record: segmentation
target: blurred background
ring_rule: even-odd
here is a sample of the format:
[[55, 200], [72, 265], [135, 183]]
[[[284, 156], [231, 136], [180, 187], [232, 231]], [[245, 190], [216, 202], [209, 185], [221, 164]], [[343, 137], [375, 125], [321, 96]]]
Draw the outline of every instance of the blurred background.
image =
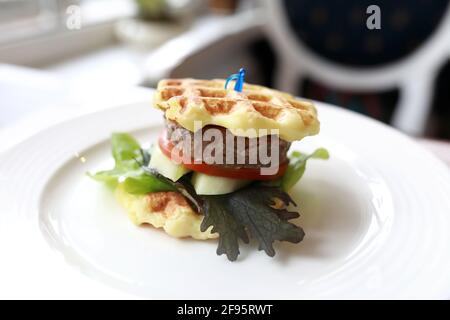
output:
[[[244, 66], [247, 70], [247, 81], [289, 91], [300, 96], [330, 103], [365, 114], [395, 127], [413, 136], [443, 141], [450, 139], [450, 11], [448, 0], [371, 0], [325, 1], [321, 0], [43, 0], [0, 0], [0, 131], [18, 126], [38, 129], [67, 117], [109, 106], [149, 99], [147, 88], [154, 87], [160, 78], [171, 77], [225, 78]], [[450, 159], [450, 149], [437, 141], [432, 146], [444, 151]], [[8, 139], [21, 133], [8, 130]]]

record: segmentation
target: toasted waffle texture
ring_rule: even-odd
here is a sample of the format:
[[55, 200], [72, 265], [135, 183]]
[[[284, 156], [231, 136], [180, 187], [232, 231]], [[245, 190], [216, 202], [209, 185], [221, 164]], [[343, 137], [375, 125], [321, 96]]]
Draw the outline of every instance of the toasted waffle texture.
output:
[[[237, 92], [233, 90], [234, 83], [230, 83], [229, 89], [224, 89], [225, 80], [165, 79], [159, 82], [156, 93], [154, 103], [156, 107], [164, 111], [167, 118], [176, 122], [183, 127], [191, 131], [195, 131], [195, 121], [201, 121], [201, 126], [212, 125], [222, 126], [230, 130], [234, 135], [252, 137], [269, 134], [272, 129], [278, 130], [278, 134], [281, 139], [288, 141], [300, 140], [306, 136], [314, 135], [319, 132], [320, 127], [315, 106], [310, 102], [297, 99], [289, 94], [257, 85], [244, 84], [243, 92]], [[265, 133], [259, 129], [265, 129], [270, 131]]]
[[169, 236], [180, 238], [191, 237], [198, 240], [204, 240], [217, 238], [219, 234], [211, 232], [211, 227], [204, 231], [199, 230], [204, 216], [197, 213], [192, 210], [187, 201], [180, 193], [174, 192], [156, 192], [143, 195], [133, 195], [126, 192], [119, 186], [115, 192], [116, 197], [118, 201], [126, 210], [131, 221], [136, 225], [149, 224], [156, 228], [162, 228]]

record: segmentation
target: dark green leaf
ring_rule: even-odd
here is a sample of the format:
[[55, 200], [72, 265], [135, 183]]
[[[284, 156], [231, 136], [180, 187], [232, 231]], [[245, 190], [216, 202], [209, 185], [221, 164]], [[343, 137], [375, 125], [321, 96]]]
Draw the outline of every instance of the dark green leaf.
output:
[[149, 151], [141, 148], [140, 151], [142, 159], [142, 165], [146, 167], [149, 165], [151, 157], [151, 155]]
[[[293, 203], [292, 199], [280, 189], [276, 187], [259, 186], [254, 184], [229, 194], [209, 196], [200, 196], [203, 202], [203, 212], [205, 216], [201, 227], [202, 231], [206, 230], [209, 226], [213, 226], [213, 231], [220, 234], [219, 246], [216, 253], [220, 254], [225, 253], [230, 261], [235, 261], [239, 253], [238, 239], [248, 242], [248, 237], [247, 232], [258, 241], [260, 250], [264, 250], [269, 256], [274, 256], [273, 242], [277, 240], [298, 243], [303, 239], [304, 233], [302, 229], [291, 223], [287, 220], [299, 217], [298, 213], [287, 211], [286, 206]], [[283, 207], [277, 209], [274, 207], [275, 199], [282, 202]]]
[[246, 243], [249, 242], [248, 236], [244, 226], [236, 220], [236, 219], [228, 210], [226, 197], [201, 197], [204, 199], [203, 206], [204, 218], [201, 225], [201, 231], [204, 232], [212, 225], [212, 232], [217, 232], [220, 236], [217, 251], [217, 255], [226, 254], [230, 261], [235, 261], [239, 254], [239, 239]]

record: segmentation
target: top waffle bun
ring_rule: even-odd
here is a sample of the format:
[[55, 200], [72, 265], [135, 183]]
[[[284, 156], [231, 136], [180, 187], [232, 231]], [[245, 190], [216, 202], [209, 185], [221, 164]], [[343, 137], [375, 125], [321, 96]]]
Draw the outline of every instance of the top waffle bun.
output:
[[[300, 140], [306, 136], [317, 134], [320, 128], [320, 124], [317, 118], [317, 111], [312, 103], [296, 99], [289, 94], [261, 86], [245, 84], [241, 93], [233, 90], [234, 83], [230, 83], [229, 89], [224, 89], [225, 80], [165, 79], [158, 83], [155, 99], [155, 106], [164, 111], [167, 118], [176, 122], [183, 127], [193, 132], [200, 127], [195, 126], [194, 121], [201, 121], [201, 127], [208, 125], [215, 125], [224, 127], [230, 130], [234, 135], [252, 137], [276, 133], [272, 129], [278, 130], [278, 134], [281, 139], [288, 141]], [[265, 129], [269, 132], [265, 132], [258, 129]]]

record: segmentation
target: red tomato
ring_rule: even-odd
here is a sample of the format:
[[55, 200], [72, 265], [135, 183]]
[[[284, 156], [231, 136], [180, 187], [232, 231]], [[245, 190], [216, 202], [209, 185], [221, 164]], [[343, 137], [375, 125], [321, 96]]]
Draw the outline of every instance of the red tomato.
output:
[[182, 163], [187, 168], [191, 170], [213, 176], [217, 176], [237, 179], [258, 180], [273, 180], [280, 177], [285, 173], [288, 164], [287, 162], [280, 165], [276, 174], [272, 175], [261, 175], [260, 168], [234, 168], [211, 164], [201, 163], [194, 163], [193, 160], [187, 161], [184, 158], [180, 150], [176, 150], [180, 152], [172, 152], [174, 145], [167, 137], [166, 130], [163, 130], [160, 135], [159, 140], [159, 146], [162, 152], [169, 158], [178, 163]]

